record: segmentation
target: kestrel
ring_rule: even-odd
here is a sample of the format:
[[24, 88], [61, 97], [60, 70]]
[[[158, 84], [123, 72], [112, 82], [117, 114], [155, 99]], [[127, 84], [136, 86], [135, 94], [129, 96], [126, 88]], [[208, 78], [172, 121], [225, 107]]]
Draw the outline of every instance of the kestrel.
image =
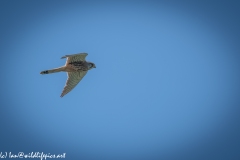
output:
[[60, 67], [49, 70], [46, 70], [39, 73], [42, 74], [46, 74], [58, 72], [62, 71], [67, 72], [68, 78], [65, 85], [61, 95], [60, 97], [62, 97], [72, 90], [81, 80], [86, 74], [88, 71], [89, 70], [96, 67], [94, 63], [85, 61], [85, 59], [88, 54], [86, 53], [80, 53], [76, 54], [68, 55], [62, 57], [61, 59], [66, 58], [67, 58], [65, 66]]

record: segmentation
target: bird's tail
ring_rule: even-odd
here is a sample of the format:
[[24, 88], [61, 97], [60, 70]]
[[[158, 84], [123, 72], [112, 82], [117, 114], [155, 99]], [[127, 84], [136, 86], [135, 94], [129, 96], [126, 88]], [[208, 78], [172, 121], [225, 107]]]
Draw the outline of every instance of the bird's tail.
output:
[[58, 67], [60, 68], [55, 68], [50, 70], [46, 70], [39, 73], [41, 74], [47, 74], [54, 73], [62, 71], [64, 71], [64, 67]]

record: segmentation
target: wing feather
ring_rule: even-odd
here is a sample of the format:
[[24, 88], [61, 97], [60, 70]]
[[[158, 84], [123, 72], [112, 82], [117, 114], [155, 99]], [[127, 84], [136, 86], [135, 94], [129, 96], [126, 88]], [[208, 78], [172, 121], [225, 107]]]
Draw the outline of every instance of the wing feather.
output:
[[86, 53], [77, 53], [79, 54], [66, 55], [62, 57], [61, 58], [61, 59], [66, 58], [67, 58], [67, 60], [66, 64], [72, 62], [81, 61], [85, 61], [85, 59], [88, 54]]
[[87, 71], [79, 71], [77, 72], [67, 72], [68, 76], [68, 78], [66, 82], [65, 86], [60, 97], [62, 97], [68, 93], [80, 82], [82, 78], [86, 75]]

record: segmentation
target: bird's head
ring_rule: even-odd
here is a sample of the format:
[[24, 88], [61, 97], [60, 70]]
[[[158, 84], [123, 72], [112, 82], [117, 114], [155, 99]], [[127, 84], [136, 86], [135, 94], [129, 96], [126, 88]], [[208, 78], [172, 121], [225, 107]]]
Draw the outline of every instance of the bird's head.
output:
[[88, 62], [88, 68], [89, 70], [93, 68], [96, 68], [96, 65], [94, 63], [90, 62]]

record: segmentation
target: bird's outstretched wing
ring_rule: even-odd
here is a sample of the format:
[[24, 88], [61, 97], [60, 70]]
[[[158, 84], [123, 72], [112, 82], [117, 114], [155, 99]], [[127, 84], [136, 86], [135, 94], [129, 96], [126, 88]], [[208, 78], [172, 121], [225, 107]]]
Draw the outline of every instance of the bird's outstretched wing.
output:
[[66, 82], [65, 86], [60, 97], [62, 97], [72, 90], [81, 80], [85, 75], [86, 75], [87, 71], [79, 71], [77, 72], [67, 72], [68, 76], [68, 78]]
[[79, 54], [66, 55], [62, 57], [61, 58], [61, 59], [66, 58], [67, 58], [67, 62], [66, 63], [74, 62], [79, 61], [85, 61], [85, 59], [88, 54], [86, 53], [77, 53]]

